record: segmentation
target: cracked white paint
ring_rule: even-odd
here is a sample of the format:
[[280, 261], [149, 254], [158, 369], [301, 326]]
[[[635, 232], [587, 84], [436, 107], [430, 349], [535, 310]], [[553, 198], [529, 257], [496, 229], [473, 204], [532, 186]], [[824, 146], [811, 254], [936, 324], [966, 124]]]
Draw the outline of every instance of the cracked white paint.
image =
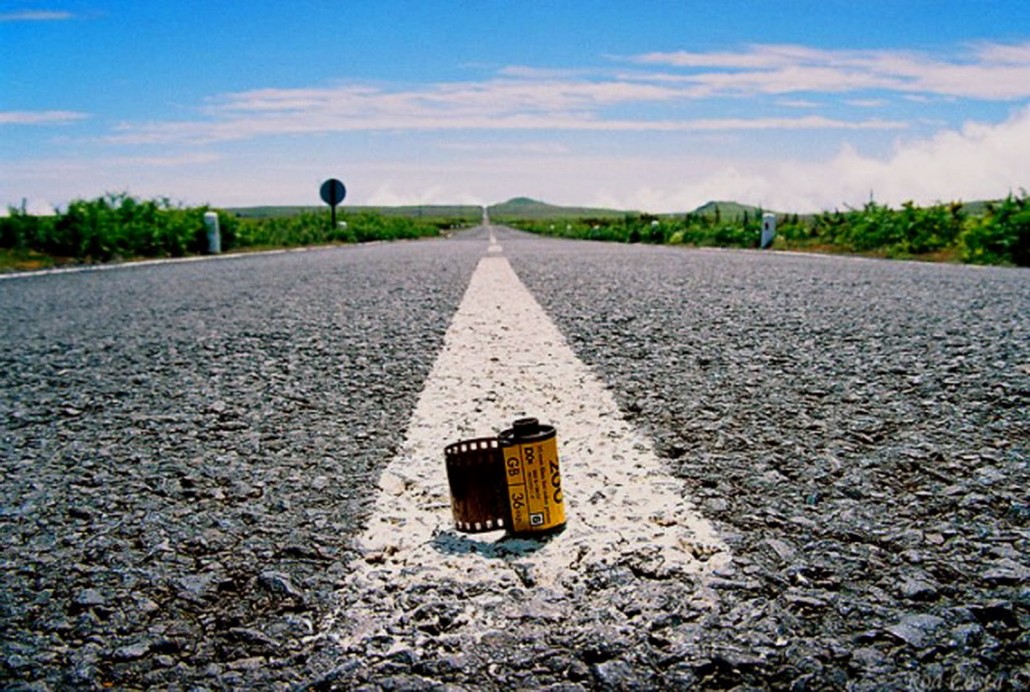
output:
[[[592, 564], [618, 564], [626, 558], [657, 578], [702, 574], [726, 564], [730, 556], [726, 545], [686, 497], [683, 483], [666, 472], [648, 440], [623, 419], [612, 396], [596, 375], [575, 356], [560, 333], [514, 272], [491, 235], [490, 247], [475, 271], [412, 416], [401, 451], [382, 473], [378, 498], [366, 530], [356, 540], [366, 560], [357, 562], [346, 591], [360, 590], [371, 583], [443, 581], [497, 585], [498, 591], [514, 577], [550, 592], [549, 607], [559, 607], [574, 575]], [[566, 504], [567, 529], [547, 541], [506, 539], [502, 532], [467, 535], [454, 530], [443, 456], [444, 445], [462, 439], [494, 435], [522, 416], [533, 416], [556, 427]]]

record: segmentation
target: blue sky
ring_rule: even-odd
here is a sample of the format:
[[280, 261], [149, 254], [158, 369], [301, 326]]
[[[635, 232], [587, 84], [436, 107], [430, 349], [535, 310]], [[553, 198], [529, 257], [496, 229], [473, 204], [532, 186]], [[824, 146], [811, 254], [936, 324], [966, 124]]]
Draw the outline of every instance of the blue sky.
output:
[[730, 199], [784, 211], [811, 211], [863, 204], [871, 196], [890, 204], [995, 198], [1030, 187], [1030, 5], [1025, 0], [701, 1], [604, 2], [567, 1], [209, 1], [0, 0], [0, 202], [41, 210], [113, 191], [218, 206], [318, 203], [318, 183], [339, 176], [348, 186], [347, 204], [493, 203], [521, 195], [560, 204], [595, 205], [660, 212], [688, 211], [711, 199]]

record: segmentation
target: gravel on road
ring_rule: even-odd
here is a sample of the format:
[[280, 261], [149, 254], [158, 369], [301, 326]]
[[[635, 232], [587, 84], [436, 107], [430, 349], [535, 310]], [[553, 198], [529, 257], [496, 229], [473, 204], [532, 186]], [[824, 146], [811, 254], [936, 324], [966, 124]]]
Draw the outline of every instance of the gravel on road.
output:
[[676, 641], [697, 630], [695, 622], [668, 628], [654, 650], [669, 655], [694, 683], [716, 687], [956, 689], [1028, 688], [1030, 676], [1030, 272], [1019, 269], [982, 268], [797, 255], [557, 242], [543, 250], [537, 240], [514, 235], [503, 242], [518, 274], [555, 320], [581, 358], [602, 373], [628, 416], [652, 435], [656, 445], [733, 549], [735, 570], [716, 585], [723, 602], [702, 626], [704, 643], [685, 646]]
[[[0, 281], [0, 542], [0, 683], [7, 688], [365, 689], [969, 689], [1030, 687], [1030, 458], [1030, 272], [795, 255], [556, 241], [496, 228], [505, 256], [578, 353], [608, 384], [627, 418], [645, 433], [732, 550], [732, 562], [704, 583], [678, 579], [633, 559], [576, 576], [577, 617], [573, 627], [534, 595], [531, 574], [498, 594], [517, 615], [509, 629], [458, 635], [463, 604], [495, 584], [381, 588], [404, 609], [396, 631], [368, 643], [363, 657], [342, 650], [322, 629], [358, 556], [351, 543], [369, 512], [380, 471], [394, 455], [449, 322], [487, 243], [484, 228], [439, 241], [387, 244]], [[406, 646], [416, 629], [426, 648]]]
[[0, 541], [4, 545], [0, 562], [0, 686], [48, 689], [168, 686], [226, 688], [298, 685], [315, 675], [306, 665], [318, 643], [309, 640], [319, 620], [335, 604], [335, 591], [352, 555], [348, 539], [362, 524], [381, 468], [392, 456], [427, 373], [484, 244], [475, 239], [385, 244], [69, 274], [23, 277], [0, 282]]

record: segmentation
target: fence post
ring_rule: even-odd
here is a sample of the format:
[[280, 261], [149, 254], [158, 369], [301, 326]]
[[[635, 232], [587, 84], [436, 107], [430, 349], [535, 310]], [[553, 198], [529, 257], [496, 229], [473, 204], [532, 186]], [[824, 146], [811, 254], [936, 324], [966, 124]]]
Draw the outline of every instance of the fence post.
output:
[[210, 211], [204, 213], [204, 222], [207, 232], [208, 254], [221, 254], [221, 244], [218, 213]]

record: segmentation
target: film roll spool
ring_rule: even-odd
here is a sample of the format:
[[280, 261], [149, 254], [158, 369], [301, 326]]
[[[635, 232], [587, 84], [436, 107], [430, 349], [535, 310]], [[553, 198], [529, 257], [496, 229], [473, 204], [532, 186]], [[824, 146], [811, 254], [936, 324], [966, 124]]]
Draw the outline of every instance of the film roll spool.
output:
[[562, 531], [566, 524], [555, 428], [541, 423], [535, 418], [524, 418], [515, 421], [511, 428], [502, 432], [498, 438], [479, 438], [457, 442], [445, 447], [445, 459], [456, 530], [468, 533], [475, 533], [505, 529], [509, 534], [519, 536], [540, 536]]

